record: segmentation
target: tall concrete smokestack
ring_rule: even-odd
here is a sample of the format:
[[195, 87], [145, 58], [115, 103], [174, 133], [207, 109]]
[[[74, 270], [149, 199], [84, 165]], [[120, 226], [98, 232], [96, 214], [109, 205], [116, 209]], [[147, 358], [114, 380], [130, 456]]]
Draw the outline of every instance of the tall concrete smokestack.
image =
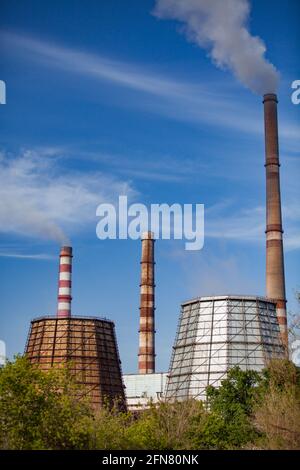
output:
[[264, 107], [265, 135], [266, 198], [266, 296], [277, 301], [277, 314], [282, 340], [287, 352], [288, 352], [288, 339], [285, 284], [284, 261], [282, 233], [283, 235], [282, 223], [279, 168], [280, 167], [279, 158], [278, 133], [277, 110], [277, 96], [274, 94], [265, 94], [263, 99]]
[[72, 247], [68, 246], [62, 246], [60, 252], [59, 270], [58, 293], [58, 305], [57, 316], [61, 318], [62, 317], [71, 317], [71, 299], [72, 301], [71, 292], [71, 286], [72, 264]]
[[155, 320], [154, 316], [155, 310], [155, 297], [154, 292], [155, 288], [154, 279], [154, 234], [151, 232], [145, 232], [142, 236], [142, 248], [141, 271], [140, 298], [140, 318], [139, 341], [138, 368], [140, 373], [142, 374], [155, 373]]

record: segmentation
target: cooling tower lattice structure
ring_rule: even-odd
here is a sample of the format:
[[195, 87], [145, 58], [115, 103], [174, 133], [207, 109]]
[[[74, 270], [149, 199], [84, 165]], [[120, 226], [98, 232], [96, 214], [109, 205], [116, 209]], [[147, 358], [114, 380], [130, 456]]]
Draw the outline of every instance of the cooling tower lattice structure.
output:
[[31, 327], [26, 346], [25, 352], [31, 363], [38, 364], [42, 370], [48, 370], [54, 366], [68, 363], [71, 371], [79, 384], [83, 385], [84, 394], [89, 397], [94, 407], [99, 408], [105, 401], [112, 402], [115, 398], [120, 401], [121, 407], [125, 402], [120, 361], [117, 346], [114, 323], [110, 320], [91, 317], [78, 317], [60, 318], [55, 316], [37, 318], [31, 321]]
[[31, 363], [38, 364], [41, 369], [46, 371], [55, 366], [67, 364], [77, 383], [82, 385], [82, 393], [89, 398], [92, 405], [96, 410], [105, 403], [112, 403], [118, 400], [120, 408], [125, 409], [126, 405], [121, 369], [121, 363], [118, 350], [114, 323], [107, 319], [102, 318], [71, 315], [71, 299], [72, 247], [64, 246], [60, 249], [59, 264], [58, 293], [58, 307], [56, 316], [45, 316], [37, 318], [31, 321], [31, 326], [25, 349], [25, 353]]
[[205, 390], [208, 385], [219, 386], [222, 379], [226, 377], [228, 369], [237, 366], [244, 370], [252, 370], [261, 371], [271, 358], [285, 358], [285, 350], [282, 344], [276, 310], [276, 303], [263, 298], [244, 296], [219, 296], [215, 297], [202, 297], [182, 304], [182, 308], [169, 371], [166, 389], [166, 399], [184, 400], [193, 397], [200, 399], [205, 399]]

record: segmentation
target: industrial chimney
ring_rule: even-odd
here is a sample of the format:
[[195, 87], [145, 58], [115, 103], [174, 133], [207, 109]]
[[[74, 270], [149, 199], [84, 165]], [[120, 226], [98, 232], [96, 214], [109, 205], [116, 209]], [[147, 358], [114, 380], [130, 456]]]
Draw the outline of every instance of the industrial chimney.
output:
[[154, 317], [155, 307], [155, 298], [154, 291], [155, 287], [154, 280], [154, 234], [151, 232], [146, 232], [142, 234], [142, 248], [141, 271], [140, 298], [140, 318], [139, 341], [138, 368], [140, 374], [147, 374], [155, 372], [155, 321]]
[[283, 244], [282, 236], [283, 232], [282, 225], [280, 185], [279, 166], [278, 128], [277, 115], [277, 96], [274, 94], [265, 94], [263, 99], [264, 107], [265, 135], [265, 154], [266, 158], [265, 162], [266, 172], [266, 297], [276, 300], [276, 305], [277, 315], [282, 341], [286, 349], [286, 354], [288, 351], [288, 339], [285, 284]]
[[72, 301], [71, 292], [71, 285], [72, 263], [72, 247], [68, 246], [62, 246], [60, 252], [59, 270], [58, 293], [58, 302], [57, 317], [71, 317], [71, 299]]

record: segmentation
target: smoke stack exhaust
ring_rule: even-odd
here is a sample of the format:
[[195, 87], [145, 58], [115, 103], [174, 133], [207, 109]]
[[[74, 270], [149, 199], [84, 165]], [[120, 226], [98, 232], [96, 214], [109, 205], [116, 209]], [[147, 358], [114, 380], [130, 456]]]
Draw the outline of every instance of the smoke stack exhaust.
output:
[[138, 368], [140, 374], [147, 374], [155, 372], [155, 319], [154, 315], [155, 311], [155, 296], [154, 292], [155, 288], [154, 279], [154, 234], [151, 232], [145, 232], [142, 236], [142, 248], [141, 271], [140, 298], [140, 318], [139, 341]]
[[72, 264], [72, 247], [68, 246], [62, 246], [60, 252], [59, 270], [58, 293], [58, 302], [57, 317], [63, 318], [67, 318], [71, 316], [71, 299], [72, 301], [71, 292], [71, 286]]
[[279, 170], [280, 165], [279, 160], [278, 132], [277, 111], [277, 104], [278, 102], [276, 94], [265, 94], [263, 98], [264, 108], [265, 136], [265, 146], [266, 188], [266, 297], [276, 300], [277, 308], [277, 315], [283, 344], [288, 352], [288, 336], [286, 306], [285, 279], [284, 266], [282, 217], [281, 210], [280, 179]]

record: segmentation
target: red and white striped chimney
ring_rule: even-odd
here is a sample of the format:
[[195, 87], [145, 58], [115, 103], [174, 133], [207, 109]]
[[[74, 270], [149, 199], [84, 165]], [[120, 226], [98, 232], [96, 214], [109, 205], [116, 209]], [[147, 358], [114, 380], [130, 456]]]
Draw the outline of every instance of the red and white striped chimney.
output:
[[58, 291], [58, 303], [57, 316], [61, 318], [66, 318], [71, 316], [71, 302], [72, 298], [71, 293], [71, 286], [72, 264], [72, 247], [68, 246], [62, 246], [60, 252], [59, 272]]

